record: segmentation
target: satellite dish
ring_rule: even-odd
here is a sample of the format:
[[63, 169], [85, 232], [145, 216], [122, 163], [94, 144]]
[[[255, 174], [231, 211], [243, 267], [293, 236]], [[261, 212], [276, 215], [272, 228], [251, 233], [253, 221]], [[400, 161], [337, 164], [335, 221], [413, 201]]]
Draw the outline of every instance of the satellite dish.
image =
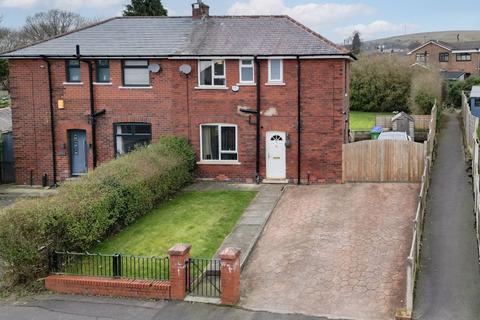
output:
[[192, 67], [191, 66], [187, 64], [184, 64], [180, 66], [179, 69], [180, 72], [186, 75], [190, 74], [192, 70]]
[[153, 73], [158, 73], [161, 69], [159, 64], [151, 64], [148, 66], [148, 70]]

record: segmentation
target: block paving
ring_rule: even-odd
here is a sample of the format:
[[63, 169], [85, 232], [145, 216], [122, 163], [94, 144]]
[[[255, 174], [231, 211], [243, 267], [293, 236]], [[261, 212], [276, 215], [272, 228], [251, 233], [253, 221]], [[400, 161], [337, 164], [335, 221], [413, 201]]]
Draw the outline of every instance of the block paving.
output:
[[242, 273], [242, 295], [240, 305], [247, 309], [286, 313], [297, 313], [339, 319], [392, 319], [396, 308], [404, 306], [406, 263], [412, 235], [412, 221], [416, 208], [419, 185], [403, 183], [391, 184], [387, 183], [377, 184], [359, 184], [327, 185], [289, 187], [278, 204]]

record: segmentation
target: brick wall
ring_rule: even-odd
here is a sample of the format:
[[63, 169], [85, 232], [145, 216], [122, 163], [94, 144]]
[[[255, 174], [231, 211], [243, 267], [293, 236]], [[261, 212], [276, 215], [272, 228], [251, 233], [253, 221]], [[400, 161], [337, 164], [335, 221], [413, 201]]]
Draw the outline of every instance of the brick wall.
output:
[[59, 293], [77, 294], [103, 296], [108, 296], [125, 297], [147, 299], [157, 299], [161, 300], [170, 299], [170, 288], [171, 286], [169, 281], [153, 281], [143, 280], [121, 279], [113, 279], [93, 277], [57, 275], [52, 275], [45, 278], [45, 285], [46, 289]]
[[[177, 135], [189, 138], [199, 158], [200, 142], [200, 123], [225, 123], [238, 125], [238, 165], [215, 165], [199, 164], [196, 175], [201, 178], [213, 178], [225, 180], [253, 181], [255, 173], [255, 116], [249, 116], [238, 111], [238, 107], [256, 109], [256, 86], [241, 86], [239, 91], [197, 89], [197, 60], [155, 60], [151, 61], [162, 66], [162, 72], [150, 74], [152, 89], [122, 89], [121, 63], [118, 59], [110, 61], [111, 85], [94, 85], [96, 111], [106, 109], [105, 115], [98, 118], [97, 127], [97, 158], [99, 163], [113, 159], [115, 154], [113, 124], [117, 122], [151, 122], [153, 140], [162, 135]], [[348, 98], [345, 94], [348, 83], [348, 62], [340, 59], [320, 59], [316, 60], [301, 60], [302, 68], [301, 90], [303, 130], [302, 135], [302, 180], [314, 182], [339, 182], [341, 178], [341, 145], [346, 139], [347, 124], [345, 112], [348, 107]], [[40, 60], [10, 60], [11, 74], [12, 104], [17, 180], [18, 184], [29, 184], [31, 177], [34, 184], [40, 184], [42, 175], [46, 173], [52, 182], [52, 158], [46, 63]], [[265, 136], [267, 131], [286, 131], [292, 143], [286, 152], [287, 176], [291, 181], [297, 179], [297, 60], [284, 60], [284, 86], [267, 86], [267, 60], [261, 60], [261, 155], [261, 176], [265, 177]], [[82, 84], [65, 84], [65, 61], [52, 59], [53, 96], [58, 176], [61, 181], [70, 176], [67, 133], [69, 129], [85, 129], [87, 140], [91, 144], [91, 129], [89, 118], [88, 65], [81, 62]], [[229, 88], [239, 82], [238, 60], [226, 60], [227, 84]], [[191, 75], [187, 78], [178, 71], [179, 66], [186, 63], [193, 67]], [[64, 99], [65, 109], [56, 108], [58, 99]], [[92, 151], [88, 151], [88, 167], [92, 169]]]
[[[450, 51], [435, 44], [431, 43], [411, 53], [410, 58], [412, 64], [416, 62], [416, 53], [425, 53], [425, 50], [429, 55], [427, 59], [427, 64], [435, 66], [440, 69], [450, 71], [460, 71], [474, 75], [480, 75], [479, 69], [480, 63], [480, 53], [471, 53], [471, 61], [456, 61], [456, 54], [451, 52]], [[449, 62], [439, 62], [439, 53], [449, 53]]]
[[[148, 280], [128, 279], [106, 278], [76, 275], [51, 275], [45, 278], [45, 288], [53, 292], [61, 293], [122, 297], [165, 300], [183, 300], [187, 293], [187, 286], [186, 267], [186, 262], [190, 259], [191, 244], [176, 244], [169, 251], [169, 258], [170, 278], [168, 281], [164, 280]], [[220, 303], [227, 305], [234, 305], [240, 300], [240, 261], [241, 249], [228, 247], [220, 251], [221, 281]]]

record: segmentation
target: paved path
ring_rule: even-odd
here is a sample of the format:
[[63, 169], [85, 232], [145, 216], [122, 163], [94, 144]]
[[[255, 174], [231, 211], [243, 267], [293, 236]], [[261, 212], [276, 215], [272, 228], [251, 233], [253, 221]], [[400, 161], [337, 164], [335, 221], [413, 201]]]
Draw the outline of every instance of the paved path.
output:
[[45, 294], [37, 297], [19, 301], [14, 303], [0, 303], [0, 320], [122, 320], [130, 320], [134, 319], [145, 320], [259, 320], [302, 320], [327, 319], [296, 315], [286, 315], [263, 312], [255, 312], [239, 309], [203, 304], [197, 304], [181, 302], [148, 301], [67, 295], [53, 295]]
[[414, 318], [420, 320], [448, 320], [452, 319], [475, 320], [480, 319], [480, 281], [476, 242], [474, 231], [473, 196], [461, 145], [462, 144], [460, 126], [455, 114], [443, 114], [444, 123], [440, 132], [436, 159], [433, 170], [423, 240], [421, 263], [421, 270], [418, 276], [414, 309]]
[[332, 318], [365, 319], [392, 319], [395, 309], [404, 305], [406, 261], [412, 234], [411, 222], [414, 217], [419, 189], [419, 184], [354, 184], [288, 187], [273, 213], [242, 274], [242, 293], [241, 306], [249, 309], [288, 313], [293, 312]]
[[242, 269], [253, 248], [260, 236], [269, 218], [281, 196], [284, 185], [262, 185], [258, 193], [251, 203], [246, 209], [242, 216], [235, 226], [231, 233], [227, 236], [217, 252], [216, 257], [224, 248], [231, 247], [236, 247], [241, 249], [241, 257], [240, 262]]
[[24, 198], [28, 198], [45, 196], [53, 194], [57, 191], [52, 189], [37, 187], [23, 186], [11, 184], [0, 184], [0, 208], [9, 206], [19, 199]]
[[235, 247], [241, 249], [241, 265], [242, 269], [247, 260], [263, 229], [281, 196], [285, 185], [275, 184], [246, 184], [225, 182], [205, 181], [201, 181], [188, 186], [185, 190], [209, 191], [210, 190], [228, 190], [251, 191], [258, 191], [257, 195], [251, 202], [229, 235], [225, 239], [215, 255], [216, 257], [225, 247]]

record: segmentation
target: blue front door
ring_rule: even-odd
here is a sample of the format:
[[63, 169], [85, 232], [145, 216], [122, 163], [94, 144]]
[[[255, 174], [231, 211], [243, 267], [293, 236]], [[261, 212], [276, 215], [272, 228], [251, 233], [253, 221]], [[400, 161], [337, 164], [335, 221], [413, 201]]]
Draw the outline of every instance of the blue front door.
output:
[[69, 151], [70, 157], [71, 175], [76, 176], [81, 175], [87, 173], [87, 151], [86, 130], [69, 130]]

